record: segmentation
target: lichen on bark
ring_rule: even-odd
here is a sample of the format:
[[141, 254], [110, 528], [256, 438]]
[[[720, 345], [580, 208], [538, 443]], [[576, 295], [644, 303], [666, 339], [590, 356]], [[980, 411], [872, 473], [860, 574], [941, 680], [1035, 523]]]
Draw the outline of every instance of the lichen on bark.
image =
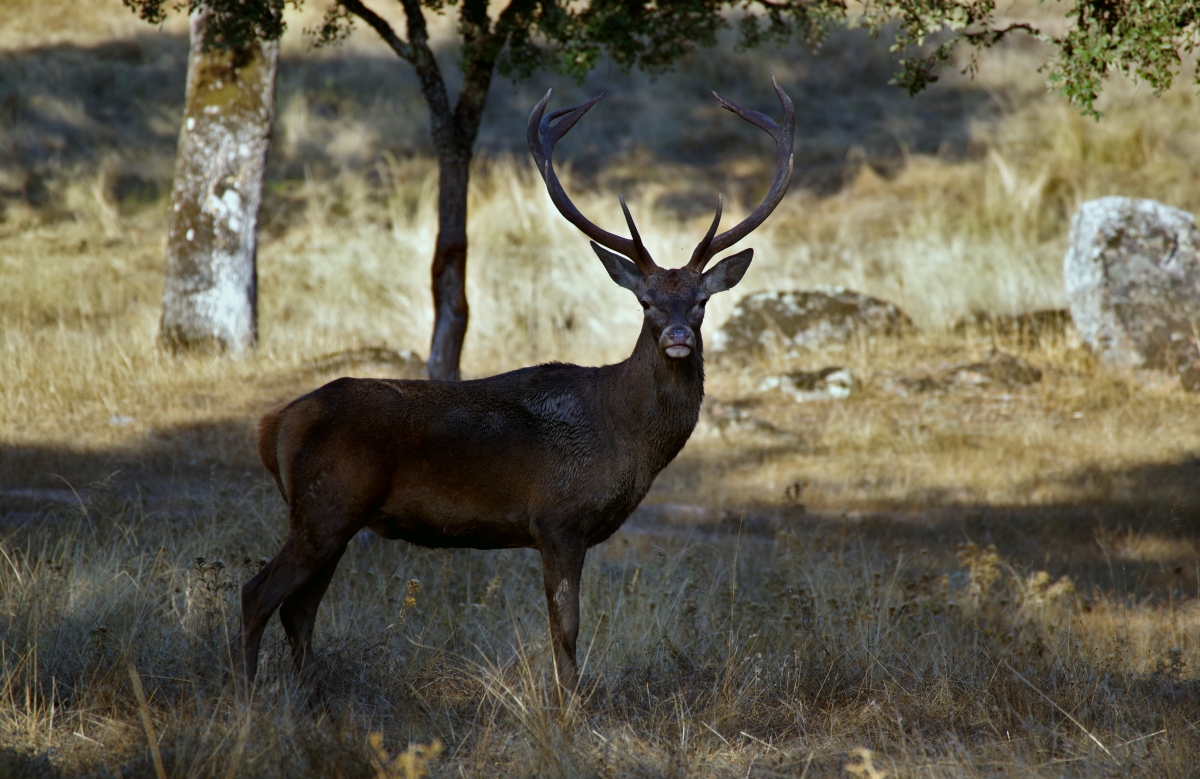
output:
[[207, 15], [202, 8], [190, 18], [191, 39], [184, 119], [181, 130], [168, 221], [167, 261], [159, 339], [170, 350], [240, 352], [253, 347], [257, 341], [256, 231], [265, 165], [274, 113], [274, 89], [278, 58], [277, 41], [253, 42], [244, 47], [224, 50], [205, 46]]

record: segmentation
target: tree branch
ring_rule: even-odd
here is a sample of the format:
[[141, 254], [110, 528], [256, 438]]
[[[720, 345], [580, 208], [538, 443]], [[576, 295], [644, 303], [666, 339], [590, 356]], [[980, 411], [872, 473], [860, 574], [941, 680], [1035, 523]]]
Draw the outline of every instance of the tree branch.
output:
[[524, 12], [531, 11], [535, 4], [529, 0], [512, 0], [500, 14], [495, 25], [493, 35], [503, 42], [507, 42], [509, 36], [518, 24], [520, 15]]
[[399, 0], [406, 14], [407, 31], [409, 40], [414, 47], [418, 46], [428, 48], [428, 35], [427, 26], [421, 8], [419, 0]]
[[428, 31], [419, 0], [399, 0], [406, 14], [408, 39], [413, 55], [411, 60], [420, 81], [422, 93], [430, 110], [431, 134], [438, 156], [442, 157], [461, 147], [457, 124], [451, 111], [449, 99], [440, 68], [428, 43]]
[[376, 31], [398, 56], [412, 64], [420, 80], [422, 93], [430, 110], [431, 133], [435, 148], [440, 156], [448, 151], [459, 147], [454, 118], [451, 112], [444, 81], [435, 57], [428, 44], [428, 31], [420, 6], [420, 0], [400, 0], [406, 16], [408, 41], [401, 39], [389, 24], [360, 0], [336, 0], [341, 6], [364, 21]]
[[1043, 34], [1040, 29], [1028, 23], [1013, 23], [1002, 29], [988, 29], [967, 33], [961, 33], [961, 37], [973, 45], [991, 46], [1000, 41], [1011, 32], [1024, 31], [1037, 38], [1056, 44], [1060, 43], [1059, 39]]
[[[773, 0], [753, 0], [756, 4], [769, 9], [780, 11], [809, 10], [815, 3], [802, 1], [798, 2], [794, 0], [785, 0], [782, 2], [777, 2]], [[846, 3], [839, 0], [833, 4], [845, 11]]]
[[340, 4], [348, 11], [359, 17], [376, 31], [398, 56], [413, 63], [415, 57], [412, 45], [399, 37], [385, 20], [365, 5], [359, 0], [339, 0]]
[[456, 124], [466, 143], [472, 145], [478, 130], [491, 81], [498, 58], [513, 31], [519, 28], [522, 14], [532, 10], [534, 3], [530, 0], [513, 0], [504, 8], [493, 27], [487, 14], [486, 0], [462, 0], [462, 24], [464, 43], [464, 78], [455, 112]]

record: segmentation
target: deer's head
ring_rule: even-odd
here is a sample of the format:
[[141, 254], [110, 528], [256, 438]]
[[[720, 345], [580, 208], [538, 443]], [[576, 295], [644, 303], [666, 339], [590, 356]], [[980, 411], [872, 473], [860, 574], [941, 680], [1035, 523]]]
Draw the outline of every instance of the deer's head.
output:
[[716, 215], [707, 233], [695, 249], [689, 262], [680, 269], [663, 269], [654, 262], [643, 243], [622, 196], [621, 205], [632, 237], [625, 238], [603, 230], [584, 217], [568, 198], [553, 169], [551, 157], [555, 145], [603, 95], [577, 107], [557, 110], [544, 115], [551, 91], [534, 108], [527, 126], [527, 141], [554, 204], [563, 216], [591, 239], [591, 245], [614, 282], [634, 292], [643, 308], [648, 326], [658, 333], [658, 345], [669, 358], [685, 359], [696, 350], [706, 302], [714, 294], [732, 288], [742, 279], [752, 261], [753, 249], [747, 249], [722, 259], [706, 272], [705, 267], [718, 252], [725, 251], [758, 227], [781, 201], [790, 184], [795, 119], [793, 103], [773, 78], [772, 82], [784, 110], [783, 125], [777, 125], [769, 116], [739, 107], [714, 92], [722, 106], [770, 134], [777, 144], [777, 160], [772, 185], [762, 204], [744, 220], [727, 231], [717, 234], [722, 211], [722, 199], [718, 196]]

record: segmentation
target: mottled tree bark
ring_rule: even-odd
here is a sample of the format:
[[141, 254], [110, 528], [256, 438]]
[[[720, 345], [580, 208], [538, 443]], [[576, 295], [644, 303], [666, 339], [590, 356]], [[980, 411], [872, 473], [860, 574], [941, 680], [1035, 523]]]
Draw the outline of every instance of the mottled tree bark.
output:
[[169, 215], [166, 274], [159, 339], [171, 350], [213, 350], [239, 352], [254, 346], [257, 340], [256, 228], [270, 132], [274, 117], [274, 91], [278, 57], [278, 42], [261, 42], [230, 50], [203, 50], [207, 13], [201, 8], [190, 19], [191, 41], [184, 120], [180, 136]]

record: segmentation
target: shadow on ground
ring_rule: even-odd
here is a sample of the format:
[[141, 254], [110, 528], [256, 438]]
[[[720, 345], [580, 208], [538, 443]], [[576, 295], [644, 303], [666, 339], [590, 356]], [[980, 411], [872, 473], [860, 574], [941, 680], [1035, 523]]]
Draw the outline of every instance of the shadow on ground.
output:
[[[632, 520], [634, 527], [705, 536], [734, 536], [771, 541], [786, 531], [820, 546], [861, 545], [865, 552], [901, 552], [907, 557], [928, 551], [937, 568], [954, 568], [954, 554], [962, 544], [995, 545], [1002, 558], [1022, 568], [1070, 576], [1084, 593], [1092, 588], [1134, 597], [1197, 597], [1200, 580], [1200, 453], [1173, 462], [1151, 463], [1108, 472], [1090, 464], [1071, 473], [1062, 481], [1091, 495], [1111, 493], [1111, 497], [1016, 505], [963, 500], [951, 491], [925, 493], [907, 501], [861, 505], [850, 502], [845, 509], [805, 509], [802, 493], [776, 502], [766, 501], [715, 511], [672, 503], [642, 507]], [[686, 486], [701, 483], [707, 470], [729, 467], [729, 461], [709, 462], [706, 457], [683, 457], [659, 477], [660, 495], [687, 494]], [[752, 463], [762, 459], [763, 452], [750, 451], [741, 455]], [[679, 490], [666, 485], [666, 480], [676, 481]]]
[[[739, 536], [744, 543], [770, 544], [784, 531], [819, 548], [860, 546], [864, 552], [902, 552], [906, 556], [929, 553], [931, 567], [955, 568], [954, 555], [960, 544], [995, 545], [1002, 558], [1022, 568], [1070, 576], [1083, 594], [1094, 588], [1132, 598], [1197, 597], [1200, 541], [1200, 458], [1192, 457], [1179, 462], [1148, 464], [1114, 473], [1097, 474], [1093, 468], [1069, 477], [1082, 480], [1108, 479], [1131, 487], [1133, 498], [1030, 505], [996, 505], [932, 499], [865, 510], [809, 511], [797, 502], [761, 503], [726, 510], [669, 501], [689, 492], [671, 490], [671, 481], [705, 479], [703, 460], [682, 457], [661, 476], [653, 501], [638, 508], [623, 532], [667, 535], [676, 541], [728, 541]], [[0, 532], [4, 535], [86, 502], [94, 492], [110, 498], [135, 496], [158, 511], [186, 515], [202, 501], [264, 489], [283, 508], [254, 448], [253, 422], [248, 419], [230, 419], [148, 432], [138, 445], [102, 451], [76, 451], [55, 447], [0, 445]]]
[[[961, 78], [950, 78], [914, 100], [887, 83], [897, 67], [885, 41], [846, 31], [815, 53], [798, 44], [738, 54], [729, 43], [685, 58], [672, 73], [654, 79], [604, 63], [581, 84], [551, 73], [517, 84], [498, 76], [494, 81], [478, 145], [484, 154], [513, 153], [524, 159], [524, 123], [532, 106], [550, 86], [555, 88], [554, 105], [571, 105], [603, 91], [608, 97], [561, 147], [560, 156], [584, 176], [644, 177], [645, 162], [697, 166], [717, 184], [742, 181], [753, 190], [769, 177], [770, 139], [721, 111], [707, 90], [715, 89], [752, 108], [779, 113], [769, 78], [776, 74], [797, 105], [796, 185], [825, 193], [840, 189], [849, 159], [853, 167], [865, 161], [884, 172], [899, 169], [907, 152], [968, 154], [971, 121], [996, 116], [997, 104], [987, 93]], [[90, 46], [56, 45], [0, 53], [0, 200], [23, 200], [36, 207], [52, 204], [67, 183], [87, 177], [90, 187], [129, 210], [161, 201], [170, 184], [186, 76], [186, 40], [162, 33]], [[427, 112], [410, 66], [392, 55], [336, 49], [284, 57], [280, 70], [269, 179], [274, 184], [356, 168], [372, 175], [385, 152], [398, 158], [430, 154]], [[456, 51], [440, 53], [448, 79], [457, 76]], [[763, 155], [762, 166], [730, 166], [735, 159]], [[710, 196], [703, 204], [675, 203], [681, 209], [711, 209]]]

